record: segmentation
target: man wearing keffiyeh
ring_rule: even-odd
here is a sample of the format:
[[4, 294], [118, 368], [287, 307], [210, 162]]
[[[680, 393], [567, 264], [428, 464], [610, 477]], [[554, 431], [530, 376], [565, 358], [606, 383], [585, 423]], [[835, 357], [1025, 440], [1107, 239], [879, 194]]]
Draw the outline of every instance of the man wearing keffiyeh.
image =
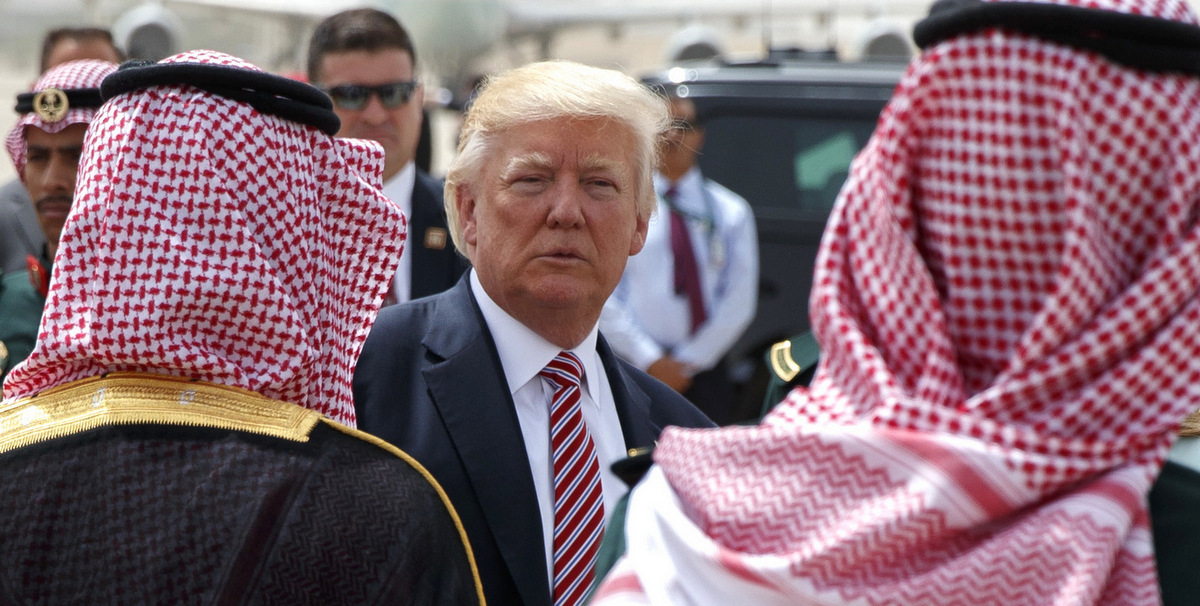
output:
[[[18, 177], [6, 183], [0, 184], [0, 271], [9, 272], [25, 270], [28, 255], [41, 256], [46, 242], [26, 187]], [[119, 63], [124, 55], [116, 46], [110, 31], [93, 27], [64, 27], [48, 31], [42, 40], [39, 74], [44, 74], [51, 69], [68, 62], [90, 59]], [[27, 105], [19, 103], [19, 114]]]
[[354, 603], [479, 604], [482, 597], [466, 537], [445, 495], [424, 469], [403, 453], [354, 429], [350, 373], [397, 263], [405, 233], [403, 216], [380, 191], [381, 149], [371, 142], [332, 139], [338, 124], [327, 96], [305, 84], [270, 75], [235, 57], [194, 50], [154, 64], [128, 64], [100, 84], [105, 103], [88, 129], [72, 211], [63, 232], [38, 343], [29, 358], [9, 375], [0, 416], [0, 529], [0, 603], [77, 603], [82, 595], [140, 603]]
[[1157, 604], [1160, 600], [1146, 498], [1184, 415], [1200, 403], [1200, 171], [1200, 27], [1183, 0], [1060, 0], [1036, 2], [966, 1], [938, 5], [913, 36], [925, 50], [910, 66], [865, 150], [858, 156], [828, 223], [816, 266], [810, 313], [823, 358], [809, 389], [796, 389], [758, 427], [665, 432], [655, 453], [656, 465], [631, 497], [626, 530], [628, 552], [599, 589], [597, 604]]
[[46, 72], [34, 85], [31, 91], [18, 95], [16, 107], [21, 116], [5, 140], [6, 147], [35, 212], [45, 243], [37, 256], [30, 255], [24, 262], [25, 271], [10, 271], [0, 267], [0, 383], [11, 368], [23, 360], [32, 351], [48, 289], [50, 268], [67, 214], [71, 207], [79, 160], [87, 128], [101, 102], [99, 86], [104, 77], [117, 68], [115, 63], [95, 59], [66, 62]]

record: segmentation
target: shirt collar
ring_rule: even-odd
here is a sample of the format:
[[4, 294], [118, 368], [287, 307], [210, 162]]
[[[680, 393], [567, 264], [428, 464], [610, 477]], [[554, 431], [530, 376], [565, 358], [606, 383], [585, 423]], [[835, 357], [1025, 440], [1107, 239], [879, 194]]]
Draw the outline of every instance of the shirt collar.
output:
[[416, 178], [416, 165], [411, 161], [395, 175], [384, 183], [382, 188], [385, 195], [404, 212], [406, 218], [411, 219], [411, 213], [412, 207], [411, 200]]
[[[674, 184], [676, 188], [676, 206], [685, 212], [702, 213], [704, 209], [703, 178], [698, 166], [693, 166]], [[660, 197], [665, 196], [666, 191], [671, 187], [672, 182], [656, 171], [653, 176], [655, 190]]]
[[[536, 376], [563, 349], [546, 340], [511, 316], [490, 298], [479, 281], [474, 269], [470, 269], [470, 286], [493, 338], [511, 392], [514, 393]], [[583, 341], [575, 347], [568, 350], [577, 355], [583, 364], [584, 372], [584, 387], [592, 401], [596, 402], [599, 392], [594, 382], [598, 380], [598, 356], [596, 350], [598, 330], [594, 325]]]

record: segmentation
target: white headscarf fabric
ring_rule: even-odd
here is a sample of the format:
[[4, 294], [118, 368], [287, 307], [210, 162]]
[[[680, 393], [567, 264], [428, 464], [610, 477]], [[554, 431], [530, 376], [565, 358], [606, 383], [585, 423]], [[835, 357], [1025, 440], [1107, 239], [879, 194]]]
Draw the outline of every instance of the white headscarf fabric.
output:
[[[111, 62], [96, 60], [79, 60], [64, 63], [52, 68], [42, 75], [29, 92], [38, 93], [53, 88], [61, 90], [84, 89], [99, 89], [101, 83], [105, 77], [117, 69], [117, 65]], [[46, 123], [35, 111], [22, 114], [14, 128], [8, 134], [5, 141], [6, 149], [14, 164], [19, 176], [23, 179], [27, 156], [27, 148], [25, 136], [26, 127], [32, 126], [53, 134], [57, 133], [74, 124], [88, 124], [99, 109], [95, 107], [70, 107], [60, 121]]]
[[[381, 192], [382, 151], [376, 143], [331, 138], [313, 128], [261, 113], [249, 106], [187, 86], [158, 86], [120, 95], [107, 102], [89, 127], [71, 216], [67, 220], [35, 351], [6, 379], [5, 393], [16, 399], [65, 383], [111, 371], [139, 371], [183, 376], [246, 389], [314, 409], [340, 422], [354, 425], [351, 385], [352, 368], [399, 260], [406, 232], [404, 216]], [[238, 58], [209, 51], [192, 51], [163, 60], [226, 65], [259, 70]]]
[[[1200, 79], [1176, 74], [1152, 74], [1115, 65], [1097, 55], [1007, 31], [991, 29], [937, 43], [914, 60], [853, 168], [828, 224], [816, 267], [810, 311], [823, 356], [811, 388], [795, 390], [759, 427], [665, 431], [654, 456], [658, 466], [630, 502], [627, 557], [602, 586], [597, 604], [715, 604], [736, 595], [756, 604], [1157, 604], [1159, 599], [1145, 498], [1181, 419], [1200, 402]], [[1182, 1], [1057, 1], [1197, 23]]]

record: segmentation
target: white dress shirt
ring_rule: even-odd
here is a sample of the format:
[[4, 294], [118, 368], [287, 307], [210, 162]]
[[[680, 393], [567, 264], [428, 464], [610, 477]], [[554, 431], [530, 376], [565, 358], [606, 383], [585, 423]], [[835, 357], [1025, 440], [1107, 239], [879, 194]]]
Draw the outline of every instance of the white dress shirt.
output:
[[650, 221], [645, 245], [640, 253], [630, 258], [619, 284], [605, 306], [600, 323], [601, 330], [616, 353], [643, 370], [667, 353], [687, 365], [693, 374], [710, 369], [726, 354], [752, 321], [756, 313], [759, 272], [758, 243], [754, 215], [748, 203], [735, 193], [712, 181], [704, 179], [698, 168], [693, 168], [676, 182], [675, 205], [683, 211], [696, 259], [708, 320], [692, 334], [687, 294], [674, 293], [674, 257], [671, 246], [671, 209], [661, 197], [671, 184], [663, 176], [655, 174], [655, 187], [660, 196], [657, 211]]
[[[544, 538], [548, 578], [553, 589], [553, 560], [554, 498], [549, 417], [554, 390], [537, 374], [563, 350], [549, 342], [515, 319], [497, 305], [484, 290], [472, 268], [469, 282], [497, 349], [507, 382], [510, 387], [525, 444], [539, 504]], [[627, 491], [626, 485], [611, 472], [611, 463], [628, 455], [609, 382], [596, 348], [598, 329], [594, 326], [583, 342], [569, 350], [579, 357], [584, 369], [580, 403], [582, 415], [594, 442], [600, 467], [606, 523], [618, 501]]]
[[1181, 437], [1176, 440], [1168, 454], [1167, 459], [1195, 471], [1200, 472], [1200, 437]]
[[[416, 174], [416, 167], [414, 162], [409, 162], [406, 166], [383, 185], [383, 193], [401, 209], [407, 221], [411, 222], [412, 214], [412, 196], [415, 184]], [[392, 281], [392, 291], [396, 298], [397, 303], [409, 301], [411, 297], [412, 255], [409, 251], [412, 244], [412, 234], [410, 225], [408, 239], [398, 267]]]

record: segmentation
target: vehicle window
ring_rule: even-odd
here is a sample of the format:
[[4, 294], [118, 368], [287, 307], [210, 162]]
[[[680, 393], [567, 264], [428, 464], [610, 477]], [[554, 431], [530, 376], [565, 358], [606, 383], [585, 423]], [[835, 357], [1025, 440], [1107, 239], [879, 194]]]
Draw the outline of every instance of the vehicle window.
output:
[[705, 175], [742, 195], [759, 211], [776, 211], [780, 216], [822, 218], [828, 214], [845, 179], [853, 157], [865, 144], [874, 128], [876, 115], [859, 119], [829, 119], [806, 117], [727, 116], [716, 117], [706, 124], [706, 139], [701, 162]]

